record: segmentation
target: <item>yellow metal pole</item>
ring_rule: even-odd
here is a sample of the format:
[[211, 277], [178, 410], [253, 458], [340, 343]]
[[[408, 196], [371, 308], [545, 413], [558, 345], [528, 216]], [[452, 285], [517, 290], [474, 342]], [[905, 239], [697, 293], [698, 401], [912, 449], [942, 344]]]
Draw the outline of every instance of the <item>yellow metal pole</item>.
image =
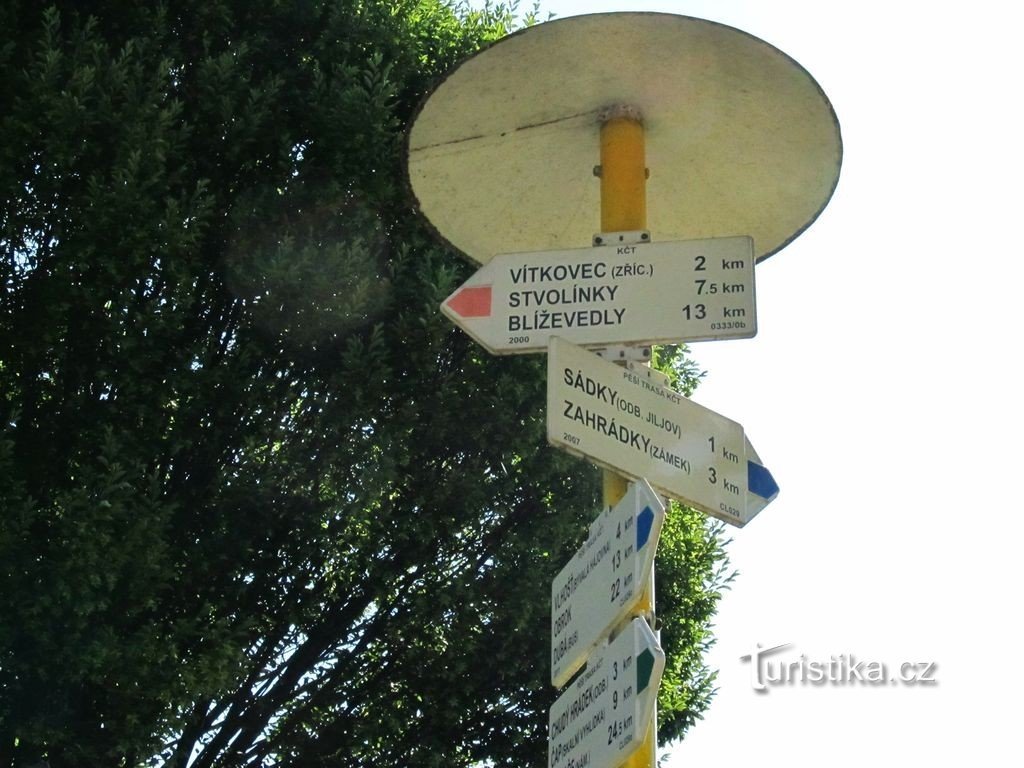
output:
[[[644, 129], [640, 112], [627, 104], [606, 109], [601, 115], [600, 144], [600, 173], [601, 229], [602, 233], [642, 230], [646, 228], [646, 175]], [[614, 472], [604, 470], [603, 503], [607, 506], [617, 504], [627, 492], [627, 480]]]
[[[643, 121], [640, 112], [627, 104], [608, 109], [601, 115], [600, 148], [601, 233], [646, 230], [646, 181], [647, 175]], [[642, 745], [631, 757], [624, 762], [622, 768], [656, 768], [656, 709]], [[603, 470], [603, 504], [611, 507], [622, 499], [628, 488], [628, 480], [614, 472]], [[641, 614], [654, 616], [654, 585], [653, 571], [647, 581], [638, 609]]]
[[[600, 175], [601, 233], [646, 230], [646, 172], [644, 128], [640, 111], [630, 105], [619, 105], [605, 110], [601, 116], [600, 145]], [[603, 474], [603, 502], [606, 507], [618, 503], [626, 493], [628, 485], [627, 479], [606, 469]], [[654, 607], [652, 590], [646, 589], [639, 607], [641, 613], [652, 614]]]
[[603, 232], [630, 231], [646, 229], [646, 175], [644, 129], [642, 117], [637, 109], [627, 106], [618, 106], [607, 110], [602, 115], [602, 123], [600, 136], [601, 226]]

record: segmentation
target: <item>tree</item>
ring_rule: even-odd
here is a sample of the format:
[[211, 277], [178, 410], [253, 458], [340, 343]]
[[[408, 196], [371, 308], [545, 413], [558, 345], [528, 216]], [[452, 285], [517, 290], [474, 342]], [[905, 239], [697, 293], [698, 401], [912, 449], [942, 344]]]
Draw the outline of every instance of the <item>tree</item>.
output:
[[[456, 10], [434, 0], [187, 1], [151, 4], [106, 0], [51, 3], [9, 0], [0, 7], [0, 576], [0, 766], [360, 764], [393, 765], [540, 764], [546, 748], [548, 588], [598, 509], [595, 471], [545, 446], [543, 360], [491, 358], [439, 316], [438, 303], [472, 271], [429, 238], [400, 181], [403, 129], [431, 83], [464, 55], [507, 32], [515, 21], [510, 9]], [[676, 509], [663, 537], [658, 597], [670, 670], [662, 692], [662, 736], [678, 737], [707, 706], [714, 679], [701, 660], [718, 591], [728, 579], [718, 534], [697, 513]], [[665, 361], [689, 388], [696, 382], [692, 365], [672, 349]]]

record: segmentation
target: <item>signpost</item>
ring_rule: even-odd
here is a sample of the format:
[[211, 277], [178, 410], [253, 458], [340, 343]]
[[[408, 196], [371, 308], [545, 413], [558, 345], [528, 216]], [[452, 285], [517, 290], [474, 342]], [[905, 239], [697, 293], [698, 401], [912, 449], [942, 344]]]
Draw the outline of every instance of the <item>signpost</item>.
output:
[[442, 304], [443, 313], [493, 354], [544, 352], [551, 336], [560, 336], [583, 346], [605, 346], [615, 344], [649, 344], [753, 337], [756, 333], [753, 242], [748, 236], [628, 245], [613, 244], [582, 249], [498, 255], [480, 269]]
[[778, 486], [747, 440], [741, 425], [704, 407], [667, 388], [662, 387], [562, 339], [552, 337], [548, 355], [547, 426], [548, 442], [633, 478], [645, 477], [654, 489], [737, 526], [745, 525], [778, 494]]
[[591, 524], [588, 538], [554, 580], [551, 589], [552, 618], [551, 631], [552, 665], [552, 684], [559, 689], [583, 666], [591, 649], [636, 608], [641, 598], [646, 580], [651, 571], [665, 513], [663, 505], [648, 483], [642, 481], [632, 484], [625, 497], [615, 506], [604, 510]]
[[[776, 496], [778, 487], [737, 424], [629, 370], [604, 361], [583, 348], [750, 337], [756, 334], [753, 267], [802, 233], [824, 209], [837, 184], [843, 148], [836, 115], [820, 87], [793, 59], [758, 38], [714, 22], [668, 14], [624, 13], [580, 16], [537, 25], [494, 44], [451, 71], [422, 106], [408, 134], [406, 169], [416, 206], [445, 242], [485, 266], [443, 302], [442, 311], [492, 354], [548, 352], [548, 440], [604, 466], [605, 512], [592, 524], [587, 541], [552, 585], [552, 681], [560, 686], [587, 665], [550, 710], [548, 768], [653, 768], [656, 764], [655, 698], [665, 659], [645, 619], [635, 618], [608, 645], [592, 650], [627, 614], [653, 615], [653, 556], [664, 512], [652, 489], [742, 527]], [[652, 229], [663, 242], [645, 242], [649, 185]], [[599, 205], [601, 234], [590, 249], [576, 248], [591, 239]], [[642, 479], [627, 492], [625, 478]]]
[[636, 618], [606, 646], [592, 656], [585, 671], [562, 694], [549, 711], [549, 747], [548, 768], [572, 768], [578, 766], [589, 768], [616, 768], [640, 747], [653, 717], [657, 691], [665, 665], [665, 656], [653, 632], [643, 619]]

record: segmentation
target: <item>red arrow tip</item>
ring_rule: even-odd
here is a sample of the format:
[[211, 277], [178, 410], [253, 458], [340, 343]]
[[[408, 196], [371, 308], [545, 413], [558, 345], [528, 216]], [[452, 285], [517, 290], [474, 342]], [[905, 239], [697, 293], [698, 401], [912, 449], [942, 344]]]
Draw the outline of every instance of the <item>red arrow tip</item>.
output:
[[468, 318], [475, 317], [489, 317], [491, 313], [492, 287], [488, 286], [469, 287], [463, 288], [457, 292], [447, 301], [447, 305], [459, 316]]

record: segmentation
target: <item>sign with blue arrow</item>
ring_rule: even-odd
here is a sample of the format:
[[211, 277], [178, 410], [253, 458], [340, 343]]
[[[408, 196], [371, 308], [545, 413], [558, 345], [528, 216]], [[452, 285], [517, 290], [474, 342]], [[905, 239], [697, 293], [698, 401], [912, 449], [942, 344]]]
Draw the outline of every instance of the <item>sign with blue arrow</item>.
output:
[[633, 483], [619, 504], [606, 509], [592, 522], [587, 539], [551, 584], [551, 614], [552, 684], [560, 688], [584, 665], [591, 650], [637, 607], [653, 565], [656, 549], [665, 515], [664, 505], [647, 482], [642, 480]]
[[747, 439], [741, 425], [635, 373], [607, 361], [563, 339], [553, 338], [548, 348], [547, 431], [550, 443], [634, 479], [644, 477], [658, 493], [674, 498], [732, 524], [743, 526], [777, 496], [779, 487]]

